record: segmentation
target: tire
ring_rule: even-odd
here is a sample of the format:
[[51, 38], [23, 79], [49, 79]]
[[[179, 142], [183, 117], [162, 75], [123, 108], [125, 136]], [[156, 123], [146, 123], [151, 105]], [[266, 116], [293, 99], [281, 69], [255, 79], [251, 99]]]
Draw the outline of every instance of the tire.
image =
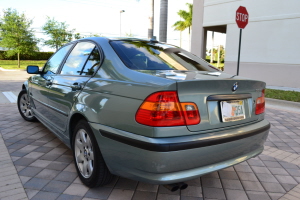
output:
[[22, 117], [27, 121], [28, 121], [32, 122], [37, 121], [36, 117], [34, 116], [32, 111], [31, 108], [30, 101], [26, 90], [24, 89], [22, 90], [21, 90], [18, 96], [18, 102], [17, 100], [18, 108], [19, 112]]
[[90, 127], [86, 120], [80, 120], [75, 127], [74, 131], [72, 144], [73, 154], [75, 165], [78, 175], [83, 183], [87, 186], [91, 188], [106, 185], [112, 180], [113, 176], [109, 171], [107, 167], [103, 158], [96, 140]]

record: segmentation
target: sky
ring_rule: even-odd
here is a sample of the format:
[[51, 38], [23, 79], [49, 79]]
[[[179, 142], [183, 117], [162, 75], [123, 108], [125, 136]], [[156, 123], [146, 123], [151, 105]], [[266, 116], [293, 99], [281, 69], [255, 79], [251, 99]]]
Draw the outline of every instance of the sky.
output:
[[[65, 22], [69, 25], [69, 29], [76, 29], [74, 33], [88, 34], [100, 34], [104, 36], [115, 37], [120, 36], [120, 16], [121, 18], [121, 28], [122, 36], [132, 33], [134, 37], [147, 38], [149, 21], [148, 18], [149, 14], [150, 0], [0, 0], [0, 5], [1, 15], [3, 14], [2, 10], [9, 8], [14, 8], [20, 13], [24, 13], [28, 18], [33, 20], [32, 28], [34, 28], [37, 37], [46, 39], [41, 28], [45, 23], [48, 16], [60, 22]], [[193, 0], [168, 0], [168, 29], [167, 42], [179, 46], [180, 44], [180, 31], [174, 31], [173, 24], [180, 19], [177, 13], [180, 9], [187, 10], [186, 3], [193, 3]], [[154, 34], [159, 40], [159, 24], [160, 0], [154, 0]], [[189, 50], [189, 43], [188, 32], [187, 30], [182, 33], [182, 48]], [[224, 38], [215, 36], [215, 45], [225, 42]], [[45, 51], [49, 51], [54, 50], [44, 46], [40, 46], [40, 50]], [[209, 39], [208, 41], [208, 47], [212, 46]], [[120, 14], [120, 10], [124, 10], [126, 11]]]

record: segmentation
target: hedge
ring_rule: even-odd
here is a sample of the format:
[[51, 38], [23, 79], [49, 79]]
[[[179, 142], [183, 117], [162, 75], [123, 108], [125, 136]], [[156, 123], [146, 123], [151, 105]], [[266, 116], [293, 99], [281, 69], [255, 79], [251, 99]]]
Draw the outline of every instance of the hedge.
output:
[[[209, 63], [210, 63], [210, 59], [204, 59]], [[221, 58], [220, 63], [224, 63], [224, 59], [223, 61]], [[213, 63], [217, 63], [218, 62], [214, 60]]]
[[[52, 56], [54, 52], [37, 52], [33, 55], [22, 55], [21, 53], [20, 57], [20, 60], [47, 60]], [[5, 55], [5, 51], [0, 51], [0, 60], [17, 60], [17, 55], [11, 56], [9, 56], [9, 57]]]

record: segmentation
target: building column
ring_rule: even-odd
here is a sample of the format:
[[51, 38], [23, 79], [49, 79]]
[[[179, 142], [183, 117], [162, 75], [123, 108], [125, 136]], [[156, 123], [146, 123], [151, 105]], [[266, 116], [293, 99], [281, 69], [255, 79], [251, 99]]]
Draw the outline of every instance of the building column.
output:
[[205, 31], [203, 27], [203, 23], [204, 5], [204, 0], [193, 0], [193, 11], [192, 30], [191, 49], [191, 53], [192, 53], [204, 59], [205, 59], [206, 53], [206, 41], [204, 41], [205, 37]]

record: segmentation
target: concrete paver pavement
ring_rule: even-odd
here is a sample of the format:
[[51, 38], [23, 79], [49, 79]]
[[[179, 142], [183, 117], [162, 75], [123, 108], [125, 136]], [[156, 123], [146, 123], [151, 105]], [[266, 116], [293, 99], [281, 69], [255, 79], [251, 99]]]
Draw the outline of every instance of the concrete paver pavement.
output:
[[[287, 199], [300, 198], [300, 192], [299, 188], [300, 178], [300, 124], [299, 126], [300, 113], [271, 109], [267, 109], [266, 113], [266, 117], [272, 124], [271, 130], [263, 154], [230, 168], [211, 173], [190, 181], [188, 189], [171, 193], [162, 186], [147, 184], [119, 177], [115, 177], [114, 181], [107, 186], [93, 189], [89, 189], [82, 184], [77, 176], [70, 150], [52, 133], [39, 122], [33, 123], [24, 121], [19, 114], [17, 109], [16, 104], [2, 104], [0, 107], [0, 114], [2, 118], [0, 122], [0, 132], [2, 136], [9, 155], [16, 169], [14, 177], [20, 179], [22, 184], [11, 183], [12, 187], [17, 186], [16, 190], [20, 193], [20, 198], [37, 199], [130, 199], [180, 199], [185, 200], [198, 199]], [[27, 197], [21, 196], [22, 187], [25, 188]], [[0, 175], [0, 185], [1, 180], [4, 176]], [[0, 191], [1, 194], [8, 191]], [[10, 187], [7, 187], [9, 192]]]

